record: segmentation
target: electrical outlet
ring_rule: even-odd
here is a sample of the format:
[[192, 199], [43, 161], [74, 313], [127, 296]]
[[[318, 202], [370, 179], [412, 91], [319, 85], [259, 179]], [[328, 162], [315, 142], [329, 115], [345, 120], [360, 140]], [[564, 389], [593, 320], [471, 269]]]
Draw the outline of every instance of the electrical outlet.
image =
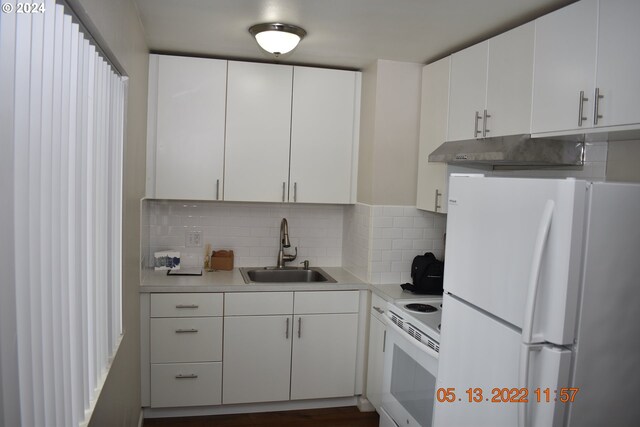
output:
[[186, 247], [202, 247], [202, 232], [200, 231], [187, 231], [186, 240]]

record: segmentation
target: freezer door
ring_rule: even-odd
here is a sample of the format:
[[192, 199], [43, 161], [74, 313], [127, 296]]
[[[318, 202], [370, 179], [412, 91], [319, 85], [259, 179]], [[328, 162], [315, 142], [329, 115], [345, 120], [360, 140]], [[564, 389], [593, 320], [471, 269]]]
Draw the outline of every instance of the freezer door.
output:
[[[449, 295], [444, 295], [441, 342], [434, 415], [434, 427], [456, 427], [513, 427], [519, 425], [519, 411], [525, 411], [527, 427], [561, 427], [563, 422], [565, 404], [555, 400], [556, 391], [567, 385], [571, 356], [570, 350], [543, 345], [528, 347], [522, 345], [520, 333], [510, 325], [488, 315]], [[520, 379], [521, 368], [521, 354], [523, 350], [528, 351], [530, 361], [526, 376], [527, 383]], [[452, 399], [450, 392], [456, 395]]]
[[444, 283], [445, 290], [522, 330], [535, 244], [544, 210], [548, 200], [553, 202], [550, 230], [542, 252], [542, 259], [533, 328], [533, 342], [550, 342], [560, 345], [573, 343], [578, 292], [585, 202], [586, 182], [570, 179], [530, 179], [479, 177], [454, 177], [450, 179]]

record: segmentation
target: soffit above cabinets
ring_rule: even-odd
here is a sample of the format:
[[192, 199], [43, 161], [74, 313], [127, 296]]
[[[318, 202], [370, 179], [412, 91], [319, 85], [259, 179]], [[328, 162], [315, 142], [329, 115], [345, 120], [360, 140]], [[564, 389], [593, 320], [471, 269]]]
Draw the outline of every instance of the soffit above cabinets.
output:
[[156, 52], [187, 53], [216, 57], [271, 61], [272, 57], [261, 50], [247, 29], [256, 23], [277, 21], [295, 24], [305, 28], [308, 34], [295, 51], [280, 58], [280, 62], [351, 68], [362, 68], [378, 59], [420, 63], [430, 62], [573, 2], [573, 0], [484, 0], [480, 1], [458, 0], [348, 0], [257, 0], [253, 1], [241, 0], [134, 0], [137, 4], [150, 50]]

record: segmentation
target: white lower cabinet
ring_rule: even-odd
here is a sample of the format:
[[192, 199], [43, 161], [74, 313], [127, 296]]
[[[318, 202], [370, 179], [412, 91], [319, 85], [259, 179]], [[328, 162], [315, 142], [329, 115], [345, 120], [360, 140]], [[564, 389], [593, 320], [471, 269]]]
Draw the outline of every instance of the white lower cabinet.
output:
[[222, 386], [222, 368], [223, 294], [200, 294], [178, 293], [176, 294], [153, 294], [149, 300], [148, 334], [149, 386], [150, 404], [151, 408], [215, 405], [221, 404]]
[[223, 376], [223, 404], [260, 402], [353, 396], [355, 392], [356, 362], [359, 295], [358, 291], [316, 292], [265, 292], [226, 294], [225, 306]]
[[357, 312], [348, 314], [320, 314], [298, 315], [294, 316], [295, 335], [293, 345], [291, 369], [291, 399], [305, 399], [354, 396], [358, 318]]
[[372, 294], [369, 333], [368, 359], [366, 396], [369, 401], [376, 409], [380, 413], [382, 401], [383, 367], [386, 335], [386, 327], [381, 318], [383, 314], [386, 303], [378, 296]]
[[293, 292], [233, 292], [224, 294], [154, 294], [142, 299], [143, 330], [142, 366], [143, 376], [142, 405], [155, 408], [241, 404], [355, 396], [356, 390], [360, 291], [325, 291], [315, 292], [297, 291]]
[[291, 347], [292, 332], [291, 327], [291, 315], [276, 315], [274, 316], [231, 316], [225, 318], [224, 343], [224, 380], [223, 403], [228, 404], [262, 402], [289, 400]]
[[215, 405], [219, 405], [221, 401], [222, 362], [209, 362], [207, 363], [186, 363], [152, 364], [151, 369], [151, 407], [169, 407]]

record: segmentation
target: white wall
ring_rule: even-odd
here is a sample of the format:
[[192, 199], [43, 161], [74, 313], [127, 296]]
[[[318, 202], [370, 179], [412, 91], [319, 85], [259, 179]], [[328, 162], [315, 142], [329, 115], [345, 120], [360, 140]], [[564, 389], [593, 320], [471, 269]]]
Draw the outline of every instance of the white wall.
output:
[[417, 157], [418, 153], [422, 64], [383, 60], [379, 60], [363, 71], [363, 78], [361, 112], [359, 172], [358, 181], [358, 202], [374, 205], [415, 205], [416, 197]]
[[611, 181], [640, 182], [640, 140], [631, 140], [629, 141], [610, 141], [608, 147], [607, 166], [607, 180]]

